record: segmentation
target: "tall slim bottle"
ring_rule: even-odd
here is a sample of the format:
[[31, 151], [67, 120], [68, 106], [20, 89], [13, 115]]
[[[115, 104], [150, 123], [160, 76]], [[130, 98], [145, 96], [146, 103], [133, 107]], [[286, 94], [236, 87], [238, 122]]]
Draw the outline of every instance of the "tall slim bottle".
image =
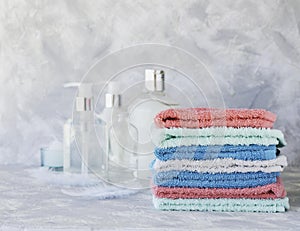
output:
[[96, 130], [103, 130], [102, 124], [96, 119], [94, 119], [94, 104], [92, 90], [93, 83], [72, 83], [64, 85], [67, 87], [78, 87], [78, 95], [75, 100], [75, 109], [72, 119], [68, 119], [64, 126], [64, 172], [80, 173], [83, 174], [93, 173], [105, 170], [106, 162], [104, 149], [99, 143], [96, 134]]
[[107, 139], [106, 149], [108, 166], [107, 171], [108, 181], [114, 184], [121, 186], [128, 186], [128, 182], [134, 181], [137, 169], [137, 164], [136, 151], [137, 147], [138, 133], [137, 128], [132, 125], [129, 120], [128, 113], [126, 109], [122, 107], [122, 103], [120, 91], [120, 84], [116, 82], [110, 82], [108, 86], [108, 92], [105, 97], [105, 107], [104, 111], [106, 115], [99, 116], [106, 119], [107, 129]]

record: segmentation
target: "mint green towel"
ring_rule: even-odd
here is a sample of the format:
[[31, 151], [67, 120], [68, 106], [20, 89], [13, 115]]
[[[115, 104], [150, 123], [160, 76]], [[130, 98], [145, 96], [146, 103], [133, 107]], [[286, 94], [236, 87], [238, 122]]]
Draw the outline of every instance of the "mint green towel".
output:
[[248, 128], [216, 127], [211, 127], [209, 128], [192, 129], [184, 128], [177, 128], [163, 129], [161, 132], [161, 142], [158, 148], [165, 148], [181, 146], [202, 145], [202, 146], [211, 145], [249, 145], [253, 144], [262, 145], [277, 145], [277, 147], [282, 147], [286, 145], [283, 134], [280, 130], [264, 128]]
[[227, 199], [223, 198], [217, 199], [175, 199], [161, 198], [153, 197], [154, 207], [161, 210], [172, 210], [181, 211], [179, 210], [188, 211], [203, 211], [234, 212], [263, 212], [270, 213], [281, 212], [285, 212], [289, 207], [289, 199], [286, 197], [282, 199], [243, 199], [245, 198], [237, 199]]

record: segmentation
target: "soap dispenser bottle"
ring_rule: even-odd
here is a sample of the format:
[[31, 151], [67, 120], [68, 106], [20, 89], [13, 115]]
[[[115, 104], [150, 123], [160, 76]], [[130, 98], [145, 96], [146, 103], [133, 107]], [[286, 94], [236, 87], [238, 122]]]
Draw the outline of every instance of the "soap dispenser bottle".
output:
[[156, 140], [154, 120], [155, 115], [164, 110], [178, 107], [179, 105], [177, 102], [170, 98], [165, 94], [165, 73], [163, 70], [145, 69], [145, 86], [146, 92], [142, 95], [135, 101], [131, 105], [129, 110], [130, 114], [130, 120], [133, 125], [138, 128], [138, 138], [139, 142], [137, 150], [138, 156], [138, 171], [137, 171], [139, 179], [146, 179], [151, 177], [151, 173], [149, 169], [150, 163], [154, 160], [153, 152], [155, 145]]
[[93, 83], [69, 83], [64, 85], [64, 87], [78, 87], [78, 94], [75, 100], [75, 109], [72, 119], [68, 119], [64, 126], [64, 171], [68, 172], [86, 174], [90, 172], [101, 172], [105, 171], [106, 167], [105, 149], [99, 142], [96, 135], [96, 130], [103, 131], [103, 124], [98, 121], [98, 119], [94, 119], [94, 100], [92, 92]]

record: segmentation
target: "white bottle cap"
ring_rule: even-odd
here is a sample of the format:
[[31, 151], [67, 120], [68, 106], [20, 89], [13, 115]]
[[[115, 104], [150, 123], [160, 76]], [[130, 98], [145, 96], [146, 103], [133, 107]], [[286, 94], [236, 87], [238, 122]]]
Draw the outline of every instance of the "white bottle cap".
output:
[[84, 97], [89, 98], [93, 97], [92, 90], [93, 84], [91, 83], [81, 83], [79, 87], [78, 96], [80, 97]]
[[163, 92], [165, 88], [164, 83], [164, 71], [162, 70], [146, 69], [145, 72], [145, 88], [150, 91], [156, 91]]
[[121, 85], [119, 81], [110, 81], [108, 84], [108, 93], [113, 94], [119, 95], [121, 90]]

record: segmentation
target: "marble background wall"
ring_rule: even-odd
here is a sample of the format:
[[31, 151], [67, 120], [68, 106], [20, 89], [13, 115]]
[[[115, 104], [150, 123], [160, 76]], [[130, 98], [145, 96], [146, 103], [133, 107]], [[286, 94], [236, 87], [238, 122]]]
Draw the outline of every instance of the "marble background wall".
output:
[[[69, 97], [62, 87], [63, 83], [69, 81], [79, 81], [90, 66], [97, 60], [110, 52], [141, 43], [156, 43], [172, 45], [182, 48], [199, 57], [208, 67], [221, 89], [227, 107], [265, 108], [279, 115], [275, 126], [285, 133], [288, 145], [283, 151], [288, 156], [290, 164], [300, 165], [300, 31], [300, 1], [296, 0], [175, 0], [150, 0], [146, 1], [130, 0], [121, 1], [107, 0], [26, 0], [22, 1], [12, 0], [0, 0], [0, 163], [35, 165], [39, 164], [39, 148], [50, 144], [56, 140], [61, 141], [62, 124], [66, 118], [70, 116], [71, 106]], [[190, 94], [194, 94], [180, 78], [173, 78], [172, 81]]]

